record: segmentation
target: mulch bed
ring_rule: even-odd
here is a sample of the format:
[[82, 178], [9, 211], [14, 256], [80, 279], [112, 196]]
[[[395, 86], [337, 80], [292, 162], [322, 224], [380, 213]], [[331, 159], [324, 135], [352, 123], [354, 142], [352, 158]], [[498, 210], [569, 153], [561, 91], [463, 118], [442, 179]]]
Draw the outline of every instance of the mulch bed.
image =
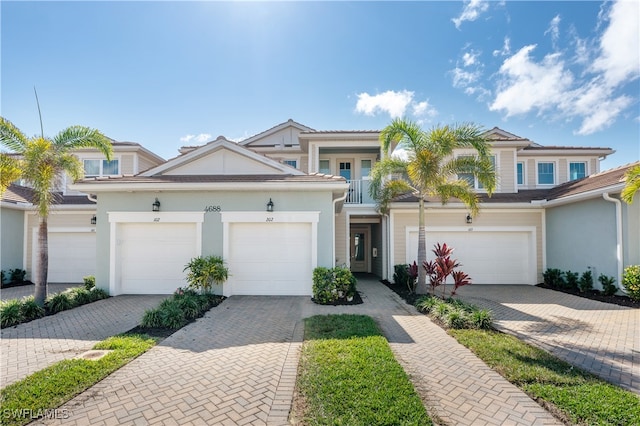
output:
[[635, 301], [627, 296], [617, 295], [608, 296], [597, 290], [592, 290], [587, 292], [583, 292], [567, 289], [552, 288], [543, 284], [538, 284], [537, 287], [538, 287], [561, 292], [589, 299], [631, 308], [640, 309], [640, 301]]
[[30, 281], [26, 280], [22, 282], [7, 282], [2, 284], [0, 288], [3, 289], [15, 287], [17, 287], [29, 285], [34, 285], [34, 283]]

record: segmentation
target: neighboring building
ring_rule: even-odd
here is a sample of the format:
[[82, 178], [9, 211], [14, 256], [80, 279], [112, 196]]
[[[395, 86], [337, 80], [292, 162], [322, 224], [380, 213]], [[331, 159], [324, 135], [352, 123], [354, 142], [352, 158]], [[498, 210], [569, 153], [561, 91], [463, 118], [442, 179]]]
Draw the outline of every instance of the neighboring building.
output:
[[[60, 181], [57, 204], [52, 207], [48, 220], [49, 242], [49, 260], [48, 281], [54, 283], [63, 282], [82, 282], [82, 276], [95, 275], [96, 265], [96, 245], [95, 224], [91, 222], [96, 213], [96, 204], [94, 200], [77, 191], [68, 190], [68, 180], [65, 175]], [[0, 224], [2, 235], [2, 241], [0, 249], [0, 268], [5, 271], [18, 268], [27, 270], [27, 280], [37, 276], [37, 239], [39, 218], [33, 204], [34, 198], [31, 188], [15, 184], [10, 186], [2, 196], [0, 207]], [[76, 151], [76, 155], [83, 161], [86, 175], [101, 178], [113, 175], [133, 175], [166, 161], [137, 143], [112, 141], [113, 156], [110, 162], [96, 149], [87, 148]], [[27, 183], [21, 180], [22, 185]]]
[[[371, 169], [387, 152], [381, 152], [378, 131], [319, 131], [290, 120], [236, 144], [221, 137], [200, 147], [183, 147], [177, 157], [130, 177], [117, 174], [86, 179], [71, 186], [74, 191], [97, 195], [96, 226], [95, 273], [98, 285], [114, 294], [133, 293], [170, 293], [185, 283], [184, 265], [195, 255], [222, 255], [229, 266], [230, 278], [218, 291], [226, 295], [245, 294], [311, 295], [311, 273], [315, 266], [347, 265], [353, 272], [367, 272], [391, 280], [394, 264], [414, 262], [417, 254], [418, 202], [411, 196], [399, 197], [392, 205], [388, 215], [380, 215], [368, 193]], [[487, 130], [499, 183], [490, 199], [476, 181], [471, 182], [481, 196], [480, 214], [471, 220], [464, 205], [454, 200], [443, 206], [438, 199], [426, 202], [427, 251], [437, 242], [445, 242], [455, 248], [455, 256], [476, 284], [537, 284], [547, 266], [582, 272], [591, 266], [597, 273], [616, 275], [620, 265], [640, 264], [640, 209], [637, 202], [629, 207], [602, 198], [602, 192], [614, 199], [619, 198], [623, 168], [601, 173], [599, 161], [614, 152], [608, 148], [542, 146], [497, 128]], [[594, 214], [601, 223], [621, 224], [621, 261], [614, 256], [617, 231], [606, 230], [591, 232]], [[114, 170], [111, 164], [102, 164], [102, 170]], [[463, 149], [455, 155], [473, 155]], [[597, 244], [598, 250], [583, 254]]]

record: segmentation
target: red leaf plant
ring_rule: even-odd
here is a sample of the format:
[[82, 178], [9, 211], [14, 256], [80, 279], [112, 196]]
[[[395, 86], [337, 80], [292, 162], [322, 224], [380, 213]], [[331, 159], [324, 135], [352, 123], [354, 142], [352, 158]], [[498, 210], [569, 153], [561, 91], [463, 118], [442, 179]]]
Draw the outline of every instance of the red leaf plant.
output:
[[468, 275], [461, 271], [457, 271], [454, 269], [462, 265], [456, 260], [451, 258], [451, 253], [455, 250], [444, 242], [441, 246], [438, 242], [432, 251], [436, 257], [434, 260], [423, 262], [423, 267], [429, 277], [432, 295], [435, 295], [435, 288], [442, 285], [442, 297], [444, 300], [446, 288], [444, 285], [446, 283], [447, 277], [452, 276], [454, 280], [454, 288], [450, 296], [455, 295], [458, 288], [464, 285], [471, 284], [471, 280]]

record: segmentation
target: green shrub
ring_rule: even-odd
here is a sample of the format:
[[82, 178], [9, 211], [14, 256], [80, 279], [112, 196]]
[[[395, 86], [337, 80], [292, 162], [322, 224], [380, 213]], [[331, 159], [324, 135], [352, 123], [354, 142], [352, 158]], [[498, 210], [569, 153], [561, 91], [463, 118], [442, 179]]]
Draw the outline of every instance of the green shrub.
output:
[[398, 285], [403, 286], [408, 282], [409, 276], [409, 264], [398, 264], [394, 266], [394, 271], [393, 278], [394, 284]]
[[224, 264], [223, 257], [215, 256], [200, 257], [192, 258], [183, 271], [189, 271], [186, 278], [189, 287], [207, 292], [211, 292], [212, 285], [222, 285], [228, 278], [228, 269]]
[[566, 285], [564, 280], [563, 273], [560, 269], [554, 268], [548, 268], [543, 274], [544, 284], [551, 288], [565, 288]]
[[20, 300], [16, 299], [12, 299], [4, 302], [0, 302], [0, 326], [3, 328], [10, 327], [19, 324], [23, 321], [23, 317], [21, 308], [22, 304]]
[[493, 320], [491, 311], [485, 310], [481, 310], [476, 306], [460, 300], [451, 298], [444, 300], [436, 296], [426, 295], [417, 300], [415, 305], [418, 310], [436, 320], [448, 328], [459, 329], [493, 329]]
[[482, 309], [471, 312], [469, 320], [470, 321], [472, 328], [479, 329], [483, 329], [488, 330], [493, 328], [492, 321], [493, 323], [493, 318], [491, 313], [489, 310]]
[[40, 318], [44, 316], [46, 312], [45, 309], [36, 304], [35, 300], [33, 296], [30, 296], [23, 299], [21, 303], [21, 313], [23, 317], [23, 322], [25, 322]]
[[91, 289], [95, 288], [95, 276], [91, 275], [89, 276], [87, 276], [83, 277], [84, 284], [84, 288], [87, 290], [93, 290]]
[[457, 329], [462, 329], [469, 328], [467, 318], [465, 312], [459, 309], [454, 309], [449, 311], [445, 318], [445, 325], [450, 328]]
[[632, 265], [624, 268], [622, 283], [629, 297], [634, 300], [640, 301], [640, 265]]
[[437, 304], [438, 300], [437, 298], [429, 295], [421, 297], [417, 300], [415, 305], [418, 310], [423, 313], [428, 314], [432, 311]]
[[184, 295], [180, 297], [174, 297], [175, 302], [182, 311], [186, 320], [191, 320], [197, 318], [202, 312], [202, 305], [198, 301], [198, 297], [194, 295]]
[[14, 284], [20, 284], [24, 282], [24, 279], [26, 275], [26, 271], [23, 269], [17, 268], [9, 271], [10, 275], [10, 282]]
[[159, 309], [147, 309], [144, 313], [143, 317], [141, 321], [141, 326], [147, 328], [162, 328], [162, 320], [161, 315]]
[[615, 281], [616, 281], [614, 277], [603, 275], [605, 274], [600, 274], [599, 278], [598, 279], [602, 286], [603, 292], [605, 295], [609, 296], [614, 295], [617, 291], [618, 290], [616, 286], [615, 285]]
[[575, 272], [571, 272], [570, 270], [565, 272], [565, 288], [569, 290], [578, 291], [579, 289], [578, 282], [579, 284], [579, 273]]
[[90, 291], [83, 287], [78, 287], [67, 290], [67, 292], [73, 302], [74, 306], [81, 306], [90, 303], [94, 301]]
[[94, 302], [95, 301], [105, 299], [109, 297], [109, 292], [101, 288], [96, 288], [91, 289], [91, 294]]
[[159, 307], [160, 312], [160, 316], [162, 327], [170, 329], [178, 329], [186, 325], [188, 321], [184, 312], [178, 302], [172, 299], [166, 299]]
[[593, 279], [592, 272], [591, 270], [587, 270], [582, 274], [578, 283], [578, 286], [581, 292], [587, 292], [593, 289]]
[[4, 285], [6, 281], [6, 275], [4, 270], [1, 270], [0, 273], [0, 286], [4, 286]]
[[355, 296], [357, 280], [348, 268], [339, 266], [330, 269], [325, 267], [318, 267], [313, 270], [313, 284], [312, 288], [313, 294], [313, 298], [317, 303], [324, 304], [329, 304]]
[[62, 292], [51, 296], [45, 301], [45, 305], [49, 312], [53, 314], [66, 310], [70, 309], [74, 307], [74, 303], [72, 299], [69, 294], [70, 293]]

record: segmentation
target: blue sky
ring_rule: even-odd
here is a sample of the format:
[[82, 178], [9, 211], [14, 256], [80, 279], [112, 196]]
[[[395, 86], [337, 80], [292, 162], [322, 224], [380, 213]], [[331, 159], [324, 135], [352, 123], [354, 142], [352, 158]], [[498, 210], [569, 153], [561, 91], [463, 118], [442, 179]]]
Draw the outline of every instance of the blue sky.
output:
[[627, 0], [617, 2], [481, 1], [459, 2], [148, 2], [1, 2], [1, 114], [29, 135], [40, 133], [33, 87], [37, 87], [46, 135], [52, 136], [65, 127], [77, 124], [94, 127], [116, 140], [138, 142], [165, 158], [175, 157], [179, 146], [201, 144], [222, 135], [237, 141], [291, 119], [319, 130], [381, 129], [395, 117], [403, 116], [420, 122], [427, 129], [433, 125], [472, 121], [487, 128], [496, 126], [544, 145], [612, 147], [618, 152], [603, 162], [603, 170], [640, 159], [640, 2]]

